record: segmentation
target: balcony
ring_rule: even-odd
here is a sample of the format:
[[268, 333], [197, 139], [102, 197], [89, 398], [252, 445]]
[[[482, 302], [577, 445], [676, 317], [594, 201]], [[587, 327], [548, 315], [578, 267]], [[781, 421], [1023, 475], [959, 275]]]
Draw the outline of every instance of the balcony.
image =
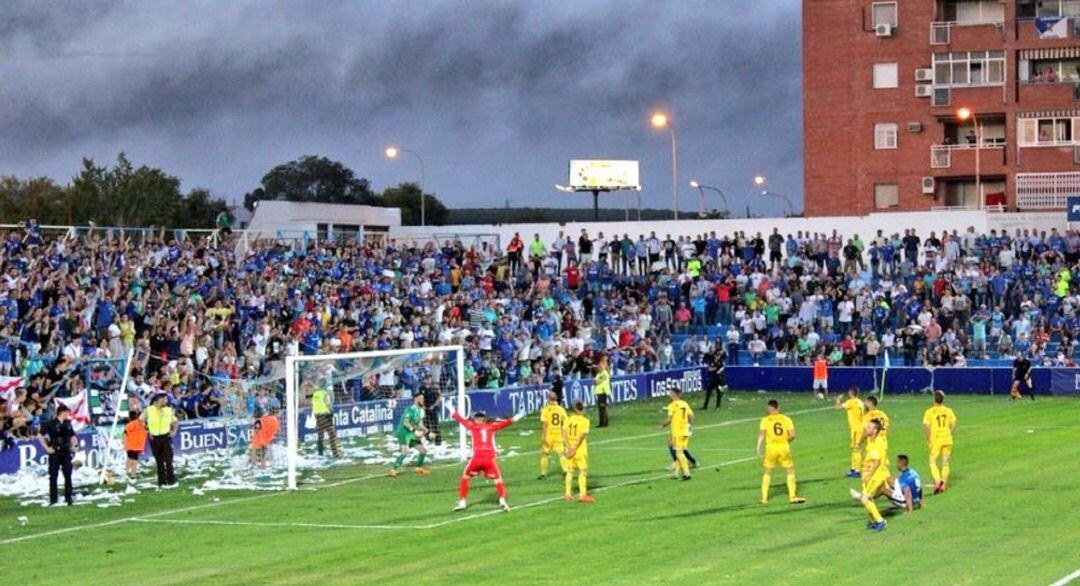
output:
[[936, 46], [951, 45], [955, 42], [969, 42], [973, 47], [984, 46], [998, 46], [1003, 40], [1000, 31], [1003, 27], [1003, 22], [968, 22], [946, 21], [936, 21], [930, 23], [930, 44]]
[[[988, 139], [984, 141], [982, 147], [977, 149], [975, 144], [947, 144], [931, 145], [931, 169], [948, 169], [955, 174], [975, 174], [977, 166], [979, 173], [1004, 173], [1005, 143], [1003, 139]], [[976, 166], [976, 154], [979, 160]]]
[[1015, 183], [1017, 208], [1021, 210], [1046, 209], [1058, 209], [1066, 207], [1066, 197], [1080, 193], [1080, 172], [1060, 172], [1058, 173], [1017, 173]]

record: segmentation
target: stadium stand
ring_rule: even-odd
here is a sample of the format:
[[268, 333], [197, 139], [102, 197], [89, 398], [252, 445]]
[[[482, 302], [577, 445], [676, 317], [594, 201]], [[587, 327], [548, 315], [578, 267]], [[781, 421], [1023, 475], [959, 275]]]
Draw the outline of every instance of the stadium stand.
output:
[[[1038, 365], [1074, 366], [1080, 295], [1080, 232], [957, 233], [842, 235], [837, 233], [703, 234], [695, 238], [581, 236], [548, 242], [513, 239], [503, 251], [490, 245], [369, 243], [346, 239], [311, 241], [262, 239], [237, 247], [237, 235], [226, 231], [194, 237], [178, 232], [87, 229], [47, 234], [32, 221], [3, 237], [0, 295], [0, 365], [3, 426], [11, 436], [26, 437], [49, 416], [54, 400], [119, 380], [117, 362], [134, 352], [129, 402], [140, 406], [160, 391], [188, 418], [212, 417], [228, 411], [250, 413], [280, 401], [279, 387], [262, 383], [279, 379], [285, 355], [370, 350], [462, 343], [468, 348], [466, 376], [470, 388], [499, 388], [591, 376], [595, 357], [606, 353], [617, 375], [695, 364], [721, 343], [731, 364], [807, 364], [820, 354], [837, 366], [873, 366], [890, 354], [895, 365], [1002, 365], [1021, 353]], [[365, 380], [355, 388], [355, 401], [418, 384], [404, 371], [397, 380]]]

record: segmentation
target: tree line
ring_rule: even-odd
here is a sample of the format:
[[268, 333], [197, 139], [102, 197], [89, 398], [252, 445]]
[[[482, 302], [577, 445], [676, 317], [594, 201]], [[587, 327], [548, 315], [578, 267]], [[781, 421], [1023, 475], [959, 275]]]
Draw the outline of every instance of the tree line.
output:
[[[179, 178], [155, 167], [134, 164], [121, 152], [112, 166], [100, 166], [88, 157], [83, 159], [81, 168], [69, 184], [63, 185], [48, 177], [21, 178], [13, 176], [0, 176], [0, 223], [16, 223], [32, 218], [43, 224], [74, 225], [92, 222], [104, 226], [161, 226], [181, 228], [213, 228], [221, 214], [232, 216], [235, 209], [224, 199], [203, 188], [194, 188], [184, 192]], [[373, 191], [368, 180], [360, 177], [342, 163], [318, 156], [304, 156], [295, 160], [275, 166], [263, 176], [258, 186], [243, 196], [243, 206], [252, 211], [260, 200], [273, 200], [369, 205], [402, 208], [402, 224], [419, 225], [421, 189], [416, 183], [405, 183], [388, 188], [379, 193]], [[427, 224], [444, 225], [448, 219], [448, 210], [433, 194], [425, 193], [424, 199]]]

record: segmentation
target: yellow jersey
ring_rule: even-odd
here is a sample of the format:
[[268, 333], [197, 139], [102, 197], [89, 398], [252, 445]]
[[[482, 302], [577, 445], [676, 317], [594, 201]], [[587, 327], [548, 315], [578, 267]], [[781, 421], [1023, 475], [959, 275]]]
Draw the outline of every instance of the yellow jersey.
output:
[[945, 445], [952, 445], [953, 441], [952, 434], [952, 428], [956, 423], [956, 417], [952, 409], [943, 405], [936, 405], [924, 411], [923, 424], [930, 427], [930, 440], [932, 444]]
[[785, 415], [777, 413], [768, 415], [762, 418], [759, 426], [759, 430], [765, 432], [766, 447], [789, 446], [789, 436], [790, 432], [794, 431], [794, 425], [791, 419]]
[[862, 421], [864, 406], [863, 401], [857, 398], [849, 398], [840, 405], [845, 410], [849, 427], [853, 431], [859, 431], [863, 426], [863, 419]]
[[542, 408], [540, 416], [542, 423], [547, 423], [547, 430], [545, 438], [549, 442], [553, 440], [558, 441], [562, 441], [562, 430], [568, 418], [565, 410], [561, 405], [549, 403]]
[[[581, 454], [587, 450], [588, 435], [590, 428], [590, 420], [582, 415], [574, 414], [567, 419], [564, 429], [566, 433], [568, 444], [567, 448], [572, 448], [578, 446], [576, 451]], [[582, 442], [578, 445], [579, 438]]]
[[862, 425], [865, 426], [865, 424], [874, 419], [880, 420], [882, 424], [879, 435], [883, 439], [887, 439], [887, 434], [890, 424], [888, 416], [882, 411], [878, 409], [874, 409], [866, 412], [862, 417]]
[[876, 462], [878, 465], [877, 473], [888, 472], [888, 466], [887, 443], [880, 433], [874, 439], [868, 439], [865, 449], [863, 464], [864, 480], [866, 480], [865, 475], [869, 472], [872, 463]]
[[668, 404], [667, 411], [669, 416], [672, 435], [678, 437], [689, 435], [693, 412], [689, 405], [686, 401], [679, 399]]

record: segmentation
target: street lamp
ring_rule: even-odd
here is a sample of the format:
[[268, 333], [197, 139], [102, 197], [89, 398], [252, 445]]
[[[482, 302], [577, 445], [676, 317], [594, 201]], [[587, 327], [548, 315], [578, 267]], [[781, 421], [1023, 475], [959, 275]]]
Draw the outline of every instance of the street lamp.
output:
[[730, 211], [728, 201], [724, 192], [719, 188], [703, 184], [695, 180], [689, 182], [691, 187], [698, 189], [700, 194], [699, 215], [702, 217], [707, 217], [706, 206], [704, 191], [707, 189], [715, 192], [720, 195], [723, 201], [725, 211]]
[[667, 128], [669, 130], [671, 139], [671, 159], [673, 199], [673, 212], [674, 220], [678, 221], [679, 207], [678, 178], [677, 161], [677, 141], [675, 128], [668, 115], [662, 112], [655, 112], [651, 118], [651, 123], [654, 128], [659, 129]]
[[974, 111], [966, 107], [962, 107], [957, 111], [956, 116], [961, 121], [971, 120], [974, 128], [975, 140], [975, 172], [976, 190], [980, 209], [985, 208], [984, 199], [981, 187], [981, 175], [980, 156], [982, 145], [982, 134]]
[[[779, 198], [787, 204], [790, 214], [794, 214], [794, 208], [792, 203], [788, 197], [784, 194], [772, 191], [766, 189], [762, 189], [761, 194], [764, 198], [770, 196]], [[767, 181], [765, 177], [761, 175], [754, 176], [754, 182], [756, 186], [763, 187]]]
[[408, 149], [403, 149], [392, 146], [386, 148], [384, 152], [386, 157], [392, 160], [397, 158], [402, 153], [408, 153], [414, 156], [419, 163], [420, 171], [420, 220], [421, 226], [426, 226], [426, 221], [425, 184], [425, 179], [424, 162], [421, 156], [415, 151]]

